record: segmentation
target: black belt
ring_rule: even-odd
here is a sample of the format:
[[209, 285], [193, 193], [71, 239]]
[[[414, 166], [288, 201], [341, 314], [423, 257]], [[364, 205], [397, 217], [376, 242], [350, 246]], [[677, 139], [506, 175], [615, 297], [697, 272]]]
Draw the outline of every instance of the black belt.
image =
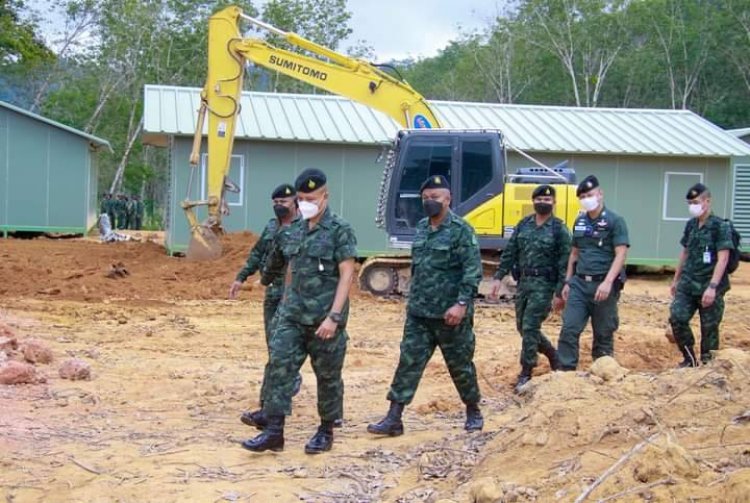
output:
[[606, 274], [594, 275], [588, 275], [577, 273], [576, 272], [576, 276], [580, 278], [586, 282], [599, 282], [603, 281], [606, 277], [607, 276]]
[[541, 277], [539, 276], [549, 277], [551, 274], [551, 270], [548, 266], [544, 268], [522, 268], [522, 276]]

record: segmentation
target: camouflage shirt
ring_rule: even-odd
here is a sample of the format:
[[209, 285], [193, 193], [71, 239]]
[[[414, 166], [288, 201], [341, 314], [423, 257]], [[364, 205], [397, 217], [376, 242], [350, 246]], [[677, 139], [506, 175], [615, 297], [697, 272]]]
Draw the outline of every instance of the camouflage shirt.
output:
[[608, 273], [615, 256], [615, 248], [622, 245], [629, 246], [629, 240], [627, 228], [624, 219], [605, 207], [597, 218], [591, 219], [585, 211], [574, 222], [572, 245], [578, 249], [579, 253], [576, 268], [576, 274], [595, 275], [600, 275]]
[[432, 229], [428, 218], [422, 219], [417, 225], [412, 250], [411, 283], [409, 292], [408, 311], [411, 315], [428, 318], [442, 318], [447, 310], [459, 301], [465, 301], [469, 307], [467, 313], [473, 312], [473, 301], [482, 277], [482, 267], [479, 246], [474, 230], [466, 221], [450, 211], [446, 217], [436, 229]]
[[[703, 227], [699, 227], [697, 218], [690, 219], [687, 223], [680, 243], [687, 253], [680, 280], [680, 286], [688, 287], [693, 294], [699, 295], [703, 293], [708, 286], [718, 259], [718, 251], [734, 249], [729, 224], [722, 219], [712, 214], [707, 219]], [[725, 274], [717, 290], [723, 292], [729, 289], [728, 275]]]
[[[311, 230], [307, 220], [298, 220], [290, 226], [283, 240], [282, 246], [275, 249], [268, 263], [268, 268], [277, 268], [282, 263], [287, 262], [291, 270], [291, 281], [286, 285], [285, 296], [280, 308], [281, 316], [291, 319], [301, 324], [317, 326], [325, 319], [332, 307], [340, 276], [338, 267], [341, 262], [357, 257], [356, 238], [353, 230], [347, 222], [326, 208], [320, 221]], [[343, 320], [338, 326], [345, 327], [348, 314], [348, 299], [341, 313]]]
[[[542, 225], [538, 226], [535, 220], [535, 213], [522, 219], [516, 227], [502, 254], [500, 263], [494, 278], [501, 279], [508, 274], [515, 265], [520, 269], [522, 282], [545, 283], [554, 285], [556, 291], [560, 291], [564, 283], [570, 251], [571, 241], [570, 235], [563, 221], [553, 216], [545, 221]], [[537, 271], [528, 271], [533, 268]]]
[[236, 281], [245, 282], [249, 276], [253, 275], [262, 268], [269, 254], [275, 236], [280, 226], [278, 219], [272, 217], [266, 225], [257, 241], [250, 252], [245, 265], [236, 276]]
[[290, 235], [290, 231], [295, 223], [302, 218], [298, 216], [288, 225], [284, 225], [280, 226], [273, 237], [272, 241], [261, 269], [261, 276], [260, 281], [262, 285], [269, 287], [269, 286], [283, 290], [287, 268], [287, 263], [283, 254], [283, 248]]

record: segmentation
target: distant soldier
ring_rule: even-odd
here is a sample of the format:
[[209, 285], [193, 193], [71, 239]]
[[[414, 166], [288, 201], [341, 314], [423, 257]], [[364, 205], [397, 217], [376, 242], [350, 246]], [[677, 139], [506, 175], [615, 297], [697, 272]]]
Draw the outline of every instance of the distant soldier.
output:
[[729, 278], [725, 273], [729, 258], [730, 250], [734, 249], [730, 226], [727, 222], [713, 214], [711, 210], [711, 193], [705, 185], [698, 183], [688, 190], [686, 197], [691, 218], [686, 224], [680, 243], [682, 248], [671, 288], [673, 299], [670, 311], [670, 322], [675, 340], [684, 358], [678, 367], [694, 367], [698, 365], [694, 349], [694, 337], [689, 324], [697, 309], [700, 317], [701, 338], [700, 349], [700, 360], [704, 364], [711, 360], [711, 351], [719, 349], [719, 327], [723, 316], [724, 306], [724, 295], [730, 289]]
[[100, 202], [99, 214], [107, 214], [108, 212], [109, 203], [110, 199], [110, 195], [108, 193], [104, 193]]
[[123, 194], [118, 194], [116, 202], [115, 208], [117, 219], [117, 228], [120, 230], [127, 229], [127, 197]]
[[126, 229], [135, 229], [135, 212], [136, 208], [135, 203], [135, 196], [129, 196], [126, 201]]
[[[235, 300], [242, 284], [248, 277], [263, 269], [278, 233], [283, 229], [287, 229], [298, 217], [295, 188], [288, 184], [283, 184], [274, 189], [271, 195], [275, 217], [269, 220], [259, 238], [251, 250], [245, 265], [239, 272], [230, 287], [229, 298]], [[273, 332], [273, 322], [283, 295], [286, 268], [283, 268], [271, 278], [270, 283], [266, 285], [263, 314], [266, 344], [270, 355], [270, 343]], [[266, 426], [267, 422], [262, 410], [264, 392], [268, 381], [267, 376], [269, 367], [267, 362], [265, 369], [260, 395], [260, 410], [244, 412], [241, 416], [241, 421], [247, 425], [262, 428]], [[299, 373], [295, 377], [293, 396], [300, 391], [301, 377]]]
[[350, 225], [331, 211], [328, 204], [329, 197], [325, 173], [316, 169], [307, 169], [300, 174], [295, 182], [300, 213], [304, 220], [292, 224], [282, 250], [277, 250], [269, 261], [289, 263], [283, 300], [279, 309], [277, 324], [272, 336], [267, 388], [263, 398], [263, 410], [268, 423], [260, 435], [242, 443], [246, 449], [257, 452], [283, 450], [285, 416], [291, 413], [293, 379], [309, 354], [317, 380], [319, 428], [305, 446], [306, 454], [315, 454], [330, 450], [333, 443], [333, 431], [335, 420], [342, 417], [344, 385], [342, 375], [348, 337], [346, 331], [349, 303], [348, 299], [357, 254], [355, 235]]
[[451, 195], [448, 181], [443, 176], [431, 176], [421, 185], [420, 192], [426, 217], [418, 223], [412, 247], [412, 273], [405, 324], [400, 349], [400, 357], [387, 398], [391, 402], [388, 413], [382, 420], [367, 427], [368, 432], [379, 435], [397, 436], [403, 434], [402, 414], [405, 406], [412, 401], [425, 368], [432, 356], [436, 347], [440, 348], [454, 384], [466, 408], [465, 430], [474, 431], [483, 429], [483, 419], [479, 408], [480, 394], [474, 362], [475, 338], [473, 330], [474, 300], [483, 273], [478, 242], [471, 226], [450, 210]]
[[106, 193], [106, 205], [105, 205], [107, 216], [108, 214], [111, 229], [115, 230], [117, 225], [116, 216], [116, 208], [117, 202], [113, 198], [111, 193]]
[[145, 207], [143, 202], [138, 195], [134, 195], [132, 203], [134, 208], [134, 214], [133, 229], [138, 230], [142, 229], [144, 213]]
[[628, 232], [624, 219], [604, 206], [604, 195], [595, 176], [591, 175], [585, 178], [577, 187], [577, 196], [584, 211], [574, 222], [572, 245], [566, 273], [566, 284], [561, 292], [566, 304], [563, 314], [563, 324], [558, 344], [558, 358], [562, 370], [576, 370], [579, 358], [579, 339], [590, 317], [593, 333], [592, 356], [594, 360], [603, 356], [614, 356], [614, 335], [619, 323], [617, 305], [624, 280], [624, 269], [629, 243]]
[[541, 325], [551, 311], [553, 295], [557, 306], [562, 306], [561, 292], [564, 284], [570, 248], [570, 236], [564, 222], [553, 215], [555, 204], [555, 188], [549, 185], [540, 185], [531, 193], [535, 213], [527, 216], [519, 222], [502, 254], [490, 297], [497, 300], [501, 284], [500, 280], [514, 270], [518, 285], [515, 301], [516, 326], [523, 339], [520, 358], [521, 370], [515, 388], [517, 394], [531, 378], [533, 369], [537, 363], [537, 353], [544, 354], [548, 359], [552, 370], [559, 370], [559, 364], [555, 348], [541, 331]]

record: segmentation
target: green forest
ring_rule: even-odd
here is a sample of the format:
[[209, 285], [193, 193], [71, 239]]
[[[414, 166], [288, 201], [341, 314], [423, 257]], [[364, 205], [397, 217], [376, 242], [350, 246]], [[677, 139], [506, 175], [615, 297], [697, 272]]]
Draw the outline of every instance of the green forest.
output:
[[[429, 99], [575, 106], [689, 109], [726, 128], [750, 126], [750, 0], [511, 0], [499, 3], [501, 13], [479, 31], [464, 33], [432, 58], [390, 62], [411, 85]], [[27, 0], [0, 0], [0, 99], [108, 140], [115, 151], [101, 158], [100, 189], [140, 194], [157, 209], [152, 225], [159, 226], [158, 216], [166, 195], [166, 151], [141, 144], [144, 84], [158, 84], [201, 87], [205, 76], [207, 20], [211, 13], [233, 3], [273, 25], [337, 50], [347, 46], [350, 55], [367, 59], [378, 57], [351, 27], [351, 12], [346, 0], [269, 0], [258, 7], [250, 1], [200, 0], [55, 0], [46, 3]], [[314, 92], [313, 88], [254, 67], [246, 80], [248, 89], [278, 92]], [[41, 30], [53, 10], [59, 21], [53, 33]], [[250, 32], [248, 36], [269, 37], [264, 33]]]

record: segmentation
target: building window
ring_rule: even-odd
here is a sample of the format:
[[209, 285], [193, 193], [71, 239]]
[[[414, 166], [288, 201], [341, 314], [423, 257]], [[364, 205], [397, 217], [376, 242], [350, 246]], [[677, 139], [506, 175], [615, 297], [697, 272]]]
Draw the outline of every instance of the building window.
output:
[[687, 209], [685, 196], [689, 188], [694, 184], [703, 182], [703, 173], [674, 172], [666, 172], [664, 182], [663, 220], [668, 221], [686, 221], [690, 219]]
[[[239, 189], [239, 192], [232, 192], [225, 188], [224, 195], [225, 200], [229, 206], [242, 206], [244, 199], [244, 156], [240, 155], [231, 155], [230, 168], [227, 178]], [[208, 196], [207, 185], [208, 181], [206, 176], [207, 154], [202, 154], [201, 169], [201, 198], [205, 200]]]

